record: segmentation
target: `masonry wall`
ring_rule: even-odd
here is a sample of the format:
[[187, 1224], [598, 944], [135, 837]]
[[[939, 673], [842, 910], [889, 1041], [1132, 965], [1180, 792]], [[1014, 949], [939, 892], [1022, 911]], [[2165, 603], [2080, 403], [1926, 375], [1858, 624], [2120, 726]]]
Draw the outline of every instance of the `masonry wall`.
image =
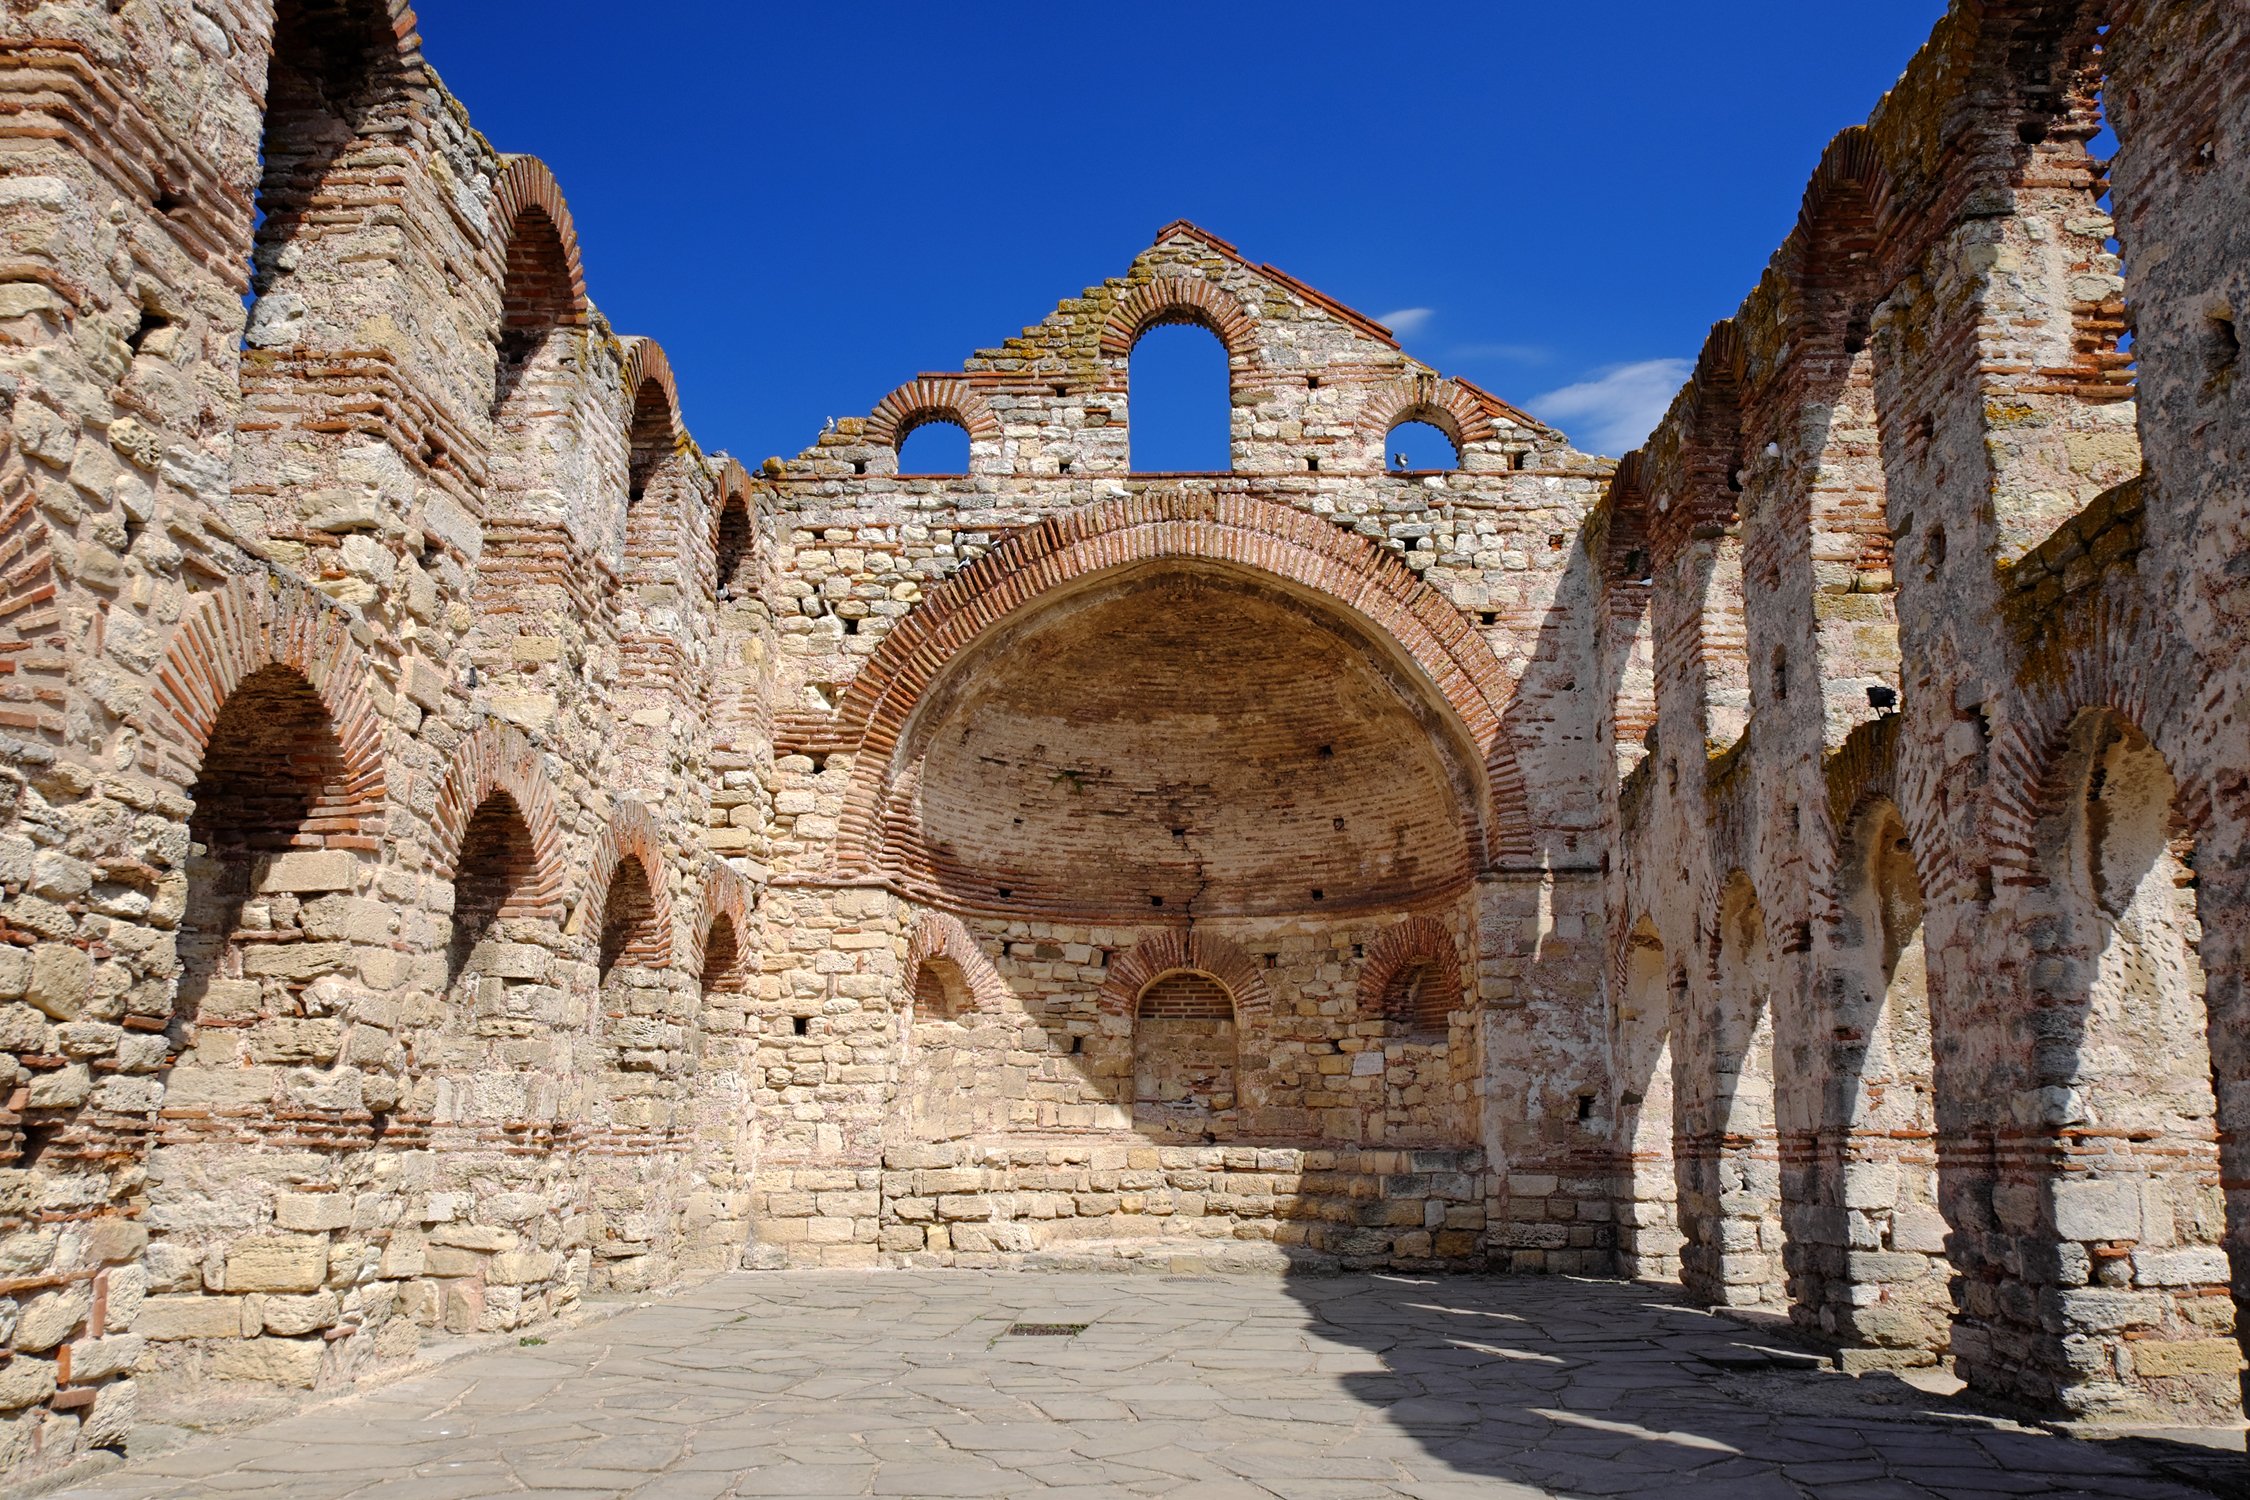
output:
[[[2236, 672], [2215, 611], [2231, 555], [2211, 497], [2228, 487], [2232, 214], [2219, 211], [2242, 114], [2206, 63], [2240, 51], [2240, 28], [2213, 7], [1956, 7], [1871, 120], [1830, 146], [1794, 233], [1741, 313], [1714, 330], [1693, 380], [1645, 450], [1625, 460], [1599, 523], [1610, 603], [1603, 616], [1617, 740], [1649, 717], [1634, 663], [1653, 640], [1655, 733], [1637, 765], [1620, 742], [1619, 864], [1609, 879], [1611, 976], [1629, 991], [1612, 1042], [1636, 1109], [1661, 1096], [1647, 1073], [1670, 1065], [1674, 1130], [1638, 1126], [1616, 1180], [1657, 1275], [1676, 1232], [1690, 1289], [1711, 1299], [1781, 1308], [1863, 1364], [1950, 1358], [1981, 1393], [2086, 1417], [2227, 1417], [2240, 1402], [2219, 1141], [2231, 1138], [2234, 895], [2222, 878], [2236, 834], [2224, 806]], [[2105, 117], [2122, 142], [2114, 164], [2086, 150]], [[1740, 1025], [1744, 994], [1769, 1015], [1770, 1039]], [[1773, 1118], [1723, 1105], [1771, 1097]]]
[[[413, 15], [399, 6], [12, 5], [1, 22], [0, 230], [12, 248], [0, 309], [8, 440], [0, 465], [0, 710], [6, 736], [0, 952], [8, 1069], [2, 1465], [21, 1473], [124, 1440], [140, 1385], [228, 1379], [325, 1386], [411, 1352], [425, 1330], [502, 1331], [569, 1309], [586, 1290], [652, 1286], [737, 1261], [747, 1234], [749, 1008], [729, 1001], [754, 963], [750, 885], [704, 849], [720, 515], [747, 517], [744, 475], [694, 448], [657, 348], [615, 336], [586, 300], [566, 203], [536, 160], [496, 155], [421, 65]], [[729, 731], [735, 766], [762, 765], [756, 733]]]
[[[910, 898], [889, 955], [847, 924], [826, 947], [806, 936], [781, 988], [822, 992], [837, 1045], [792, 1044], [775, 1101], [827, 1097], [784, 1124], [796, 1180], [765, 1198], [760, 1233], [787, 1255], [829, 1262], [1043, 1252], [1140, 1256], [1141, 1241], [1239, 1236], [1331, 1262], [1607, 1266], [1607, 1202], [1581, 1102], [1604, 1091], [1598, 1036], [1578, 1022], [1595, 955], [1581, 889], [1594, 868], [1600, 777], [1588, 758], [1592, 584], [1580, 535], [1605, 469], [1505, 402], [1412, 360], [1381, 327], [1195, 226], [1178, 224], [1126, 269], [956, 373], [922, 376], [759, 477], [776, 519], [773, 854], [776, 900], [880, 905], [876, 885]], [[1146, 327], [1196, 323], [1228, 351], [1232, 441], [1228, 473], [1151, 476], [1131, 466], [1131, 348]], [[1258, 1187], [1254, 1212], [1179, 1213], [1154, 1176], [1160, 1160], [1194, 1173], [1239, 1154], [1252, 1162], [1324, 1162], [1316, 1189]], [[966, 475], [899, 475], [898, 443], [928, 421], [956, 423], [971, 439]], [[1459, 455], [1453, 470], [1399, 475], [1385, 468], [1390, 429], [1408, 419], [1438, 425]], [[1472, 1153], [1474, 1189], [1417, 1197], [1393, 1147]], [[1385, 1008], [1403, 960], [1439, 960], [1447, 996], [1420, 1028]], [[1031, 1166], [1074, 1177], [1075, 1214], [1026, 1186]], [[1244, 971], [1180, 1000], [1198, 963]], [[965, 1186], [923, 1206], [922, 1172]], [[1153, 1192], [1116, 1194], [1122, 1162]]]
[[[401, 4], [64, 3], [0, 10], [0, 773], [0, 1466], [24, 1474], [124, 1440], [144, 1386], [178, 1397], [211, 1379], [328, 1387], [409, 1355], [427, 1330], [495, 1332], [739, 1263], [1487, 1268], [1678, 1278], [1700, 1301], [1787, 1313], [1858, 1366], [1952, 1361], [1982, 1394], [2084, 1418], [2230, 1419], [2239, 1409], [2244, 1073], [2239, 626], [2244, 25], [2219, 6], [1962, 4], [1875, 112], [1827, 151], [1798, 226], [1644, 450], [1615, 465], [1403, 350], [1382, 326], [1185, 222], [1038, 324], [750, 472], [694, 443], [661, 348], [611, 330], [588, 297], [566, 200], [536, 159], [496, 153], [427, 70]], [[1230, 370], [1228, 470], [1150, 475], [1131, 466], [1132, 348], [1148, 327], [1185, 321], [1220, 341]], [[931, 420], [968, 431], [966, 474], [900, 475], [899, 444]], [[1458, 462], [1406, 475], [1384, 461], [1399, 422], [1439, 426]]]

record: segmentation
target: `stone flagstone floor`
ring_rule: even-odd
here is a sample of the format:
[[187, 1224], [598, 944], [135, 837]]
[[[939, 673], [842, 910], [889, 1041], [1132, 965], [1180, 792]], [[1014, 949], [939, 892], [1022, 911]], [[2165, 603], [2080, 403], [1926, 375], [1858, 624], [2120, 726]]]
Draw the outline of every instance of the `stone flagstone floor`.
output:
[[[947, 1272], [738, 1274], [531, 1346], [484, 1354], [259, 1426], [123, 1465], [58, 1492], [85, 1500], [221, 1496], [414, 1500], [892, 1496], [1189, 1497], [1193, 1500], [1661, 1496], [1665, 1500], [1854, 1500], [2039, 1495], [2195, 1500], [2206, 1493], [2159, 1474], [2165, 1442], [2086, 1443], [1986, 1417], [1888, 1376], [1850, 1377], [1774, 1363], [1757, 1335], [1640, 1287], [1549, 1278], [1233, 1277]], [[1010, 1334], [1015, 1323], [1087, 1324], [1082, 1334]]]

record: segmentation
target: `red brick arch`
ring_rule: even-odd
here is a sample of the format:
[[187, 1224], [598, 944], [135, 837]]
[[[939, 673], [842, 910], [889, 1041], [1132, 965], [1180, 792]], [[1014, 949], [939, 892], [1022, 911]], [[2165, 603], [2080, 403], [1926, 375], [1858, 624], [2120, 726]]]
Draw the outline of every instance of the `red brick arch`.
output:
[[1362, 413], [1363, 428], [1368, 435], [1385, 434], [1404, 422], [1425, 422], [1445, 433], [1459, 455], [1465, 455], [1468, 445], [1490, 441], [1498, 435], [1487, 405], [1455, 382], [1426, 373], [1391, 382], [1370, 394]]
[[564, 320], [572, 326], [583, 326], [590, 312], [580, 246], [572, 217], [559, 185], [546, 165], [533, 155], [510, 155], [494, 187], [491, 243], [503, 268], [511, 264], [520, 222], [528, 210], [538, 210], [551, 224], [560, 247], [565, 284], [563, 291], [570, 315]]
[[676, 448], [685, 436], [685, 428], [680, 415], [680, 401], [676, 379], [664, 350], [653, 338], [638, 336], [627, 341], [621, 379], [628, 419], [643, 387], [652, 382], [662, 391], [669, 418], [671, 443]]
[[1315, 516], [1249, 496], [1165, 492], [1091, 504], [1023, 529], [941, 586], [890, 631], [844, 694], [836, 714], [837, 738], [858, 750], [839, 826], [839, 861], [847, 869], [867, 869], [877, 857], [895, 756], [915, 709], [954, 661], [1000, 623], [1081, 579], [1138, 564], [1189, 561], [1236, 567], [1279, 579], [1343, 609], [1396, 646], [1453, 714], [1484, 765], [1486, 807], [1469, 810], [1472, 849], [1490, 863], [1529, 863], [1537, 852], [1522, 772], [1504, 719], [1514, 688], [1503, 665], [1459, 610], [1386, 550]]
[[712, 937], [722, 923], [731, 927], [738, 953], [748, 955], [752, 936], [750, 921], [752, 898], [749, 883], [731, 866], [715, 860], [705, 866], [698, 920], [689, 938], [693, 948], [689, 956], [691, 971], [700, 976], [707, 962]]
[[[1808, 270], [1833, 261], [1823, 269], [1841, 279], [1876, 281], [1878, 270], [1873, 253], [1883, 238], [1890, 220], [1891, 176], [1872, 131], [1866, 125], [1853, 125], [1840, 132], [1825, 150], [1804, 194], [1796, 233], [1783, 252]], [[1860, 258], [1857, 265], [1844, 264], [1857, 252]]]
[[671, 899], [658, 826], [646, 808], [634, 801], [618, 803], [610, 824], [593, 853], [586, 889], [580, 900], [574, 930], [591, 941], [599, 943], [610, 888], [620, 867], [628, 858], [639, 863], [652, 895], [652, 912], [645, 929], [629, 940], [621, 963], [635, 968], [668, 969], [673, 959]]
[[141, 752], [146, 770], [181, 787], [192, 786], [199, 775], [203, 753], [223, 708], [246, 677], [274, 665], [294, 670], [310, 684], [327, 712], [344, 765], [343, 802], [326, 813], [349, 821], [348, 834], [370, 839], [381, 831], [387, 784], [382, 720], [371, 699], [372, 664], [352, 636], [356, 617], [321, 594], [268, 573], [233, 579], [215, 591], [196, 596], [174, 631], [140, 722], [149, 737]]
[[962, 427], [973, 442], [998, 438], [1002, 431], [999, 419], [983, 396], [967, 380], [925, 375], [897, 389], [879, 401], [866, 426], [866, 435], [869, 443], [896, 448], [917, 428], [932, 422], [952, 422]]
[[967, 983], [976, 1011], [987, 1014], [1001, 1012], [1013, 998], [1013, 991], [960, 919], [942, 912], [925, 912], [917, 921], [907, 952], [901, 1013], [910, 1013], [917, 975], [923, 962], [939, 957], [955, 965]]
[[1400, 973], [1419, 964], [1429, 964], [1437, 970], [1439, 984], [1455, 999], [1449, 1010], [1461, 1009], [1464, 985], [1454, 936], [1446, 924], [1429, 915], [1415, 915], [1389, 928], [1368, 945], [1357, 990], [1357, 1007], [1362, 1019], [1385, 1018], [1387, 991]]
[[1166, 276], [1132, 287], [1116, 301], [1102, 329], [1099, 347], [1105, 356], [1124, 360], [1144, 333], [1153, 327], [1186, 322], [1207, 328], [1221, 340], [1231, 360], [1237, 358], [1257, 363], [1255, 327], [1243, 304], [1213, 283], [1198, 277]]
[[28, 485], [0, 500], [0, 728], [58, 743], [64, 736], [65, 640], [49, 531], [38, 513]]
[[[2151, 741], [2175, 777], [2175, 815], [2190, 834], [2200, 837], [2210, 822], [2209, 787], [2188, 773], [2199, 757], [2185, 755], [2169, 732], [2172, 724], [2193, 723], [2193, 713], [2169, 697], [2192, 695], [2201, 680], [2190, 670], [2166, 670], [2167, 649], [2148, 630], [2138, 606], [2099, 595], [2085, 605], [2066, 608], [2018, 671], [2019, 688], [1998, 706], [2000, 723], [1990, 750], [1991, 815], [1989, 844], [1996, 883], [2038, 883], [2048, 874], [2036, 847], [2039, 827], [2062, 793], [2058, 782], [2072, 728], [2086, 712], [2107, 711], [2129, 723]], [[1941, 839], [1909, 822], [1916, 847], [1950, 847]], [[1953, 879], [1965, 878], [1967, 871], [1947, 870]]]
[[455, 872], [463, 841], [472, 818], [491, 796], [503, 792], [513, 801], [530, 836], [535, 872], [529, 887], [513, 893], [507, 909], [509, 915], [560, 918], [563, 908], [564, 863], [556, 802], [538, 747], [515, 726], [489, 723], [457, 747], [440, 790], [434, 816], [436, 863], [441, 870]]
[[1112, 964], [1097, 999], [1099, 1013], [1131, 1017], [1141, 994], [1156, 980], [1173, 973], [1190, 972], [1208, 975], [1226, 988], [1233, 999], [1237, 1023], [1247, 1024], [1251, 1017], [1263, 1018], [1271, 1013], [1272, 999], [1260, 968], [1241, 947], [1221, 937], [1193, 930], [1175, 929], [1149, 934]]
[[1828, 812], [1832, 831], [1840, 835], [1873, 802], [1886, 800], [1896, 804], [1901, 801], [1898, 785], [1898, 750], [1900, 717], [1888, 714], [1855, 727], [1822, 766], [1828, 794]]

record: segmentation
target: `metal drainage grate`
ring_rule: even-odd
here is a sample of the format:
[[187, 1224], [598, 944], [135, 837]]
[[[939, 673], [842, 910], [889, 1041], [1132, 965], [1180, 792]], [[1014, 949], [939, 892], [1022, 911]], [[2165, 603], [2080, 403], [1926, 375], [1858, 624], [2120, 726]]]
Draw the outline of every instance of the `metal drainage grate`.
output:
[[1064, 1337], [1075, 1336], [1083, 1332], [1089, 1325], [1085, 1323], [1014, 1323], [1007, 1328], [1005, 1336]]

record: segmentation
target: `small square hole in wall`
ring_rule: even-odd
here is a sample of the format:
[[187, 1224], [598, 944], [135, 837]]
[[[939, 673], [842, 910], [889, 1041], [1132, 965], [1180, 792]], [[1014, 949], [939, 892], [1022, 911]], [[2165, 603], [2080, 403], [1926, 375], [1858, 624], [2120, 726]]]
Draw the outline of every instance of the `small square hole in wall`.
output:
[[793, 1034], [800, 1037], [809, 1035], [810, 1017], [805, 1015], [799, 1015], [792, 1018]]
[[864, 460], [855, 460], [853, 463], [853, 473], [857, 476], [864, 476], [867, 472], [867, 462]]
[[1587, 1121], [1592, 1119], [1596, 1097], [1592, 1094], [1580, 1094], [1577, 1099], [1577, 1113], [1576, 1118], [1580, 1121]]

